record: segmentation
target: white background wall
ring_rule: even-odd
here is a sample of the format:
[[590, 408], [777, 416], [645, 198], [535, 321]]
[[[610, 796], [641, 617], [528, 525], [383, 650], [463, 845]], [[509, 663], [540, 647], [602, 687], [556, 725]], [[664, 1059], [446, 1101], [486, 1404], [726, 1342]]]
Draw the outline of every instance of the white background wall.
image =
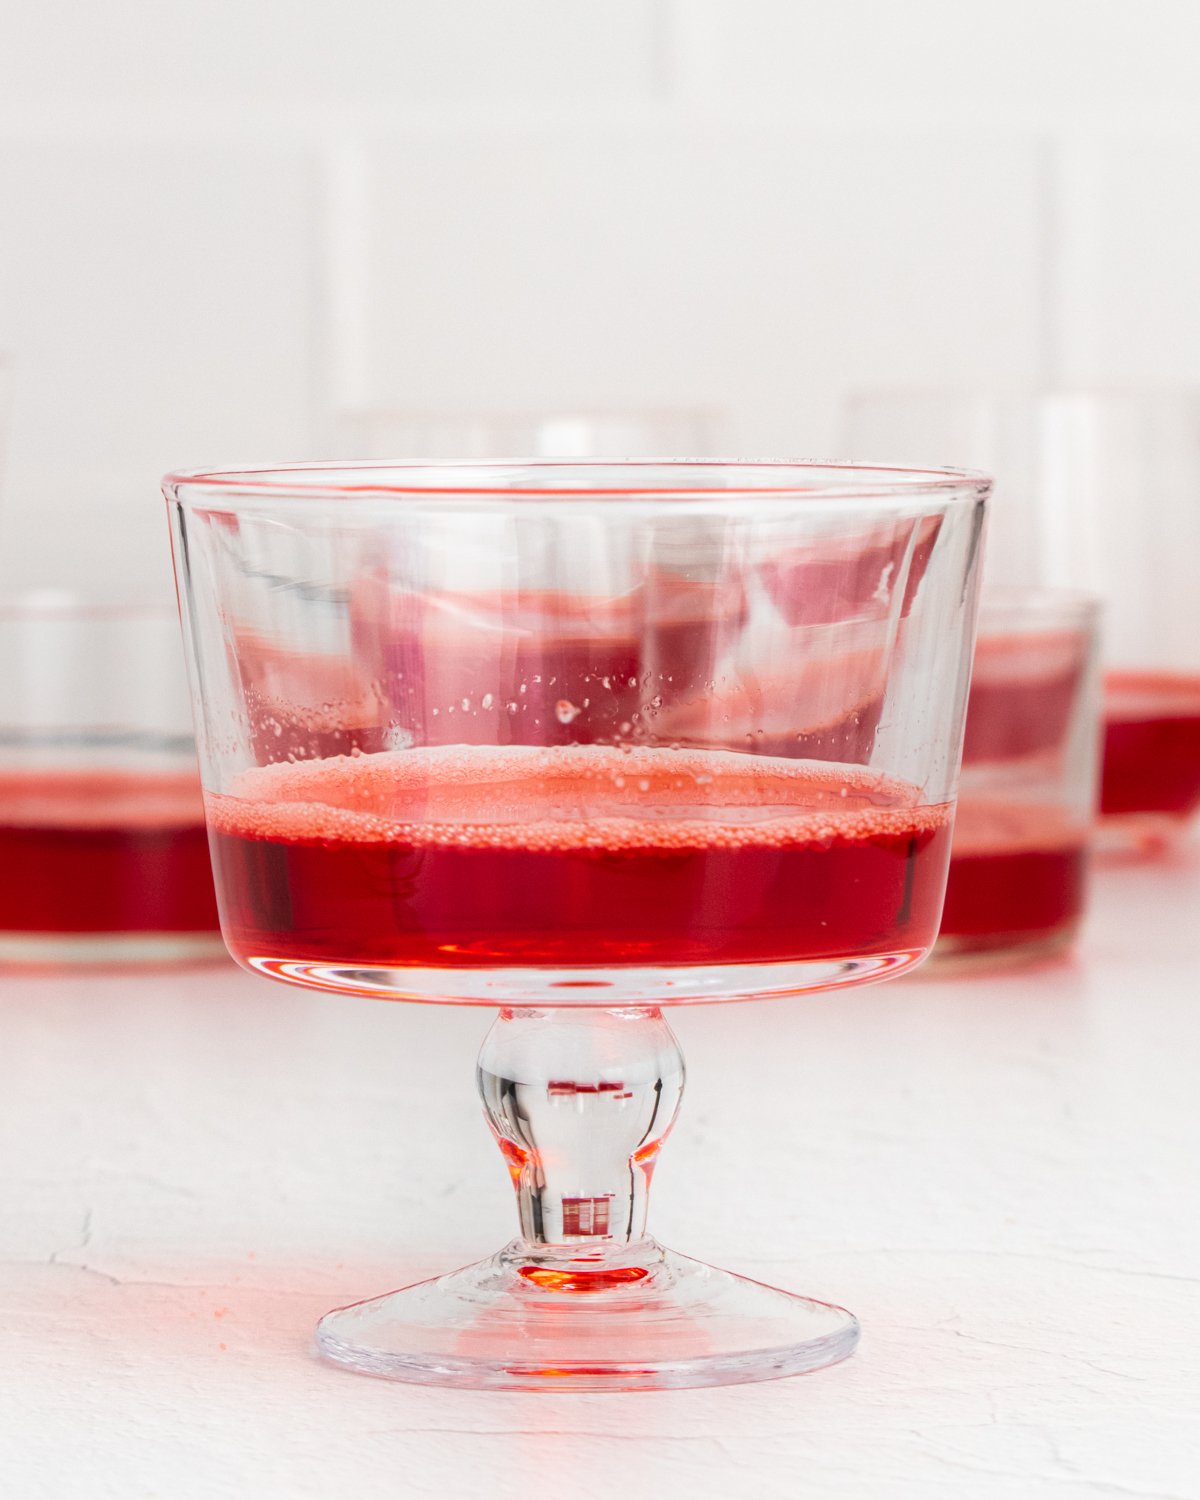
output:
[[727, 412], [730, 451], [826, 455], [841, 394], [863, 384], [1200, 381], [1200, 4], [1195, 0], [393, 0], [8, 0], [0, 24], [0, 346], [14, 355], [16, 396], [6, 480], [0, 495], [0, 559], [5, 585], [91, 582], [98, 593], [162, 597], [170, 590], [156, 480], [166, 467], [324, 455], [339, 409], [364, 403], [496, 407], [701, 403]]

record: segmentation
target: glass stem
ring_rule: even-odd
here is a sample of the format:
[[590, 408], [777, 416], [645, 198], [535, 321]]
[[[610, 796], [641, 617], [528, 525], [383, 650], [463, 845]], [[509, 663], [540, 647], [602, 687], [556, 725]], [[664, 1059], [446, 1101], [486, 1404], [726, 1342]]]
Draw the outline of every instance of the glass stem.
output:
[[659, 1151], [676, 1117], [684, 1084], [684, 1061], [676, 1039], [658, 1009], [601, 1009], [595, 1008], [503, 1009], [484, 1041], [478, 1063], [478, 1081], [488, 1122], [505, 1157], [515, 1188], [524, 1247], [577, 1261], [581, 1252], [598, 1260], [645, 1239], [649, 1184]]

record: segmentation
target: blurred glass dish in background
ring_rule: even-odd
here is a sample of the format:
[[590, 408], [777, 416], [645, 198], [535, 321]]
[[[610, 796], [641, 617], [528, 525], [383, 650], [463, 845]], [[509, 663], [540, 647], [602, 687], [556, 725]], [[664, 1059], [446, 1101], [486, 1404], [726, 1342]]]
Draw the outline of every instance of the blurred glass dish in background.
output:
[[1061, 950], [1073, 940], [1085, 910], [1087, 868], [1095, 806], [1099, 737], [1098, 644], [1099, 602], [1092, 597], [1057, 590], [1011, 589], [990, 591], [983, 599], [966, 722], [963, 759], [947, 893], [935, 958], [974, 956], [1036, 959]]
[[689, 407], [612, 409], [566, 408], [516, 411], [420, 410], [402, 407], [382, 407], [343, 411], [336, 420], [335, 440], [339, 451], [362, 458], [469, 461], [512, 458], [650, 458], [711, 456], [718, 450], [722, 423], [715, 411]]
[[1176, 839], [1200, 805], [1200, 395], [1187, 391], [1026, 393], [1017, 395], [892, 391], [855, 394], [848, 402], [842, 447], [858, 461], [964, 464], [986, 468], [996, 475], [996, 492], [987, 541], [987, 584], [1081, 589], [1105, 601], [1103, 722], [1104, 750], [1100, 800], [1100, 848], [1153, 853]]
[[65, 594], [39, 593], [0, 603], [0, 963], [39, 966], [177, 961], [217, 956], [222, 953], [176, 611], [166, 607], [90, 607]]

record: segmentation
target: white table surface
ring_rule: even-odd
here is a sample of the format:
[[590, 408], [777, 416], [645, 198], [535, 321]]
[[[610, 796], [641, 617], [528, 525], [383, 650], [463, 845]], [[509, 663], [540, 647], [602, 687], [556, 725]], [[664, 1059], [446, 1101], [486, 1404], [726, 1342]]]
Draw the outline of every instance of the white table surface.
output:
[[689, 1095], [656, 1180], [651, 1226], [674, 1247], [855, 1309], [865, 1332], [852, 1361], [810, 1376], [732, 1389], [627, 1395], [491, 1394], [413, 1388], [349, 1375], [315, 1362], [307, 1340], [319, 1312], [491, 1252], [514, 1226], [506, 1174], [477, 1109], [472, 1064], [489, 1012], [342, 1000], [290, 991], [227, 966], [140, 977], [0, 978], [3, 1083], [0, 1100], [0, 1496], [167, 1499], [338, 1496], [756, 1497], [1194, 1497], [1200, 1494], [1200, 857], [1100, 872], [1088, 938], [1074, 961], [985, 978], [911, 979], [840, 995], [675, 1013], [690, 1067]]

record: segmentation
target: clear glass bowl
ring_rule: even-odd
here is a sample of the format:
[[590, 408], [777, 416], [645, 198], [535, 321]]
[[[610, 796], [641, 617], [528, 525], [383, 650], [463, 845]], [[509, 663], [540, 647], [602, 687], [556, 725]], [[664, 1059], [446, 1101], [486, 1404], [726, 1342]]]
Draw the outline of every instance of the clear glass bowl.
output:
[[169, 476], [166, 480], [224, 937], [241, 964], [277, 979], [347, 995], [499, 1005], [478, 1064], [485, 1113], [516, 1188], [521, 1233], [504, 1251], [465, 1270], [327, 1315], [317, 1333], [323, 1355], [360, 1372], [450, 1385], [599, 1389], [719, 1384], [810, 1370], [851, 1352], [858, 1326], [845, 1310], [762, 1286], [664, 1250], [645, 1232], [648, 1183], [682, 1095], [683, 1061], [662, 1012], [669, 1004], [796, 994], [898, 974], [921, 960], [936, 936], [949, 851], [987, 481], [976, 475], [809, 465], [690, 462], [416, 466], [365, 464]]

